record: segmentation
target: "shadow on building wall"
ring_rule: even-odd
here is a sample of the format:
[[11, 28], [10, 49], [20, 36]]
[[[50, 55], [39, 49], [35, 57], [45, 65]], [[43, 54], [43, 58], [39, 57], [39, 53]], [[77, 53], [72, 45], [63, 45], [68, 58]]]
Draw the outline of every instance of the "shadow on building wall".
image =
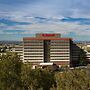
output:
[[84, 51], [85, 50], [79, 47], [75, 44], [73, 44], [72, 47], [72, 59], [71, 63], [73, 63], [71, 65], [75, 67], [76, 66], [84, 66], [88, 64], [88, 61], [86, 56], [86, 52]]

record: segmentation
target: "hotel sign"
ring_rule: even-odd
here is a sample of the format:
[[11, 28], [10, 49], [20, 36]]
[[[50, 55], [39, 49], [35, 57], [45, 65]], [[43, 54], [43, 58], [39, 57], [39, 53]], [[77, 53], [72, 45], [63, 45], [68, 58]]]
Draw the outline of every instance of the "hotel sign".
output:
[[40, 33], [35, 35], [37, 36], [35, 37], [42, 38], [50, 38], [48, 37], [53, 38], [60, 38], [60, 34], [54, 33], [50, 34], [46, 33]]
[[43, 37], [53, 37], [57, 34], [42, 34]]

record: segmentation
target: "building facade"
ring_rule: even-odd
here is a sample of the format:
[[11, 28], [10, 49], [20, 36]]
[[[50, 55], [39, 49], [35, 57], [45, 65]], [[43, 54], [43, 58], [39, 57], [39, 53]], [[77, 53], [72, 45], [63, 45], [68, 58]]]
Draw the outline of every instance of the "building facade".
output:
[[23, 45], [13, 45], [15, 46], [11, 48], [11, 52], [13, 52], [17, 53], [18, 56], [20, 56], [20, 60], [23, 60]]
[[59, 34], [36, 34], [36, 37], [27, 37], [23, 38], [23, 62], [28, 62], [26, 61], [33, 63], [35, 65], [39, 65], [41, 63], [53, 63], [59, 65], [66, 65], [70, 66], [72, 62], [72, 39], [70, 38], [61, 38], [61, 35]]

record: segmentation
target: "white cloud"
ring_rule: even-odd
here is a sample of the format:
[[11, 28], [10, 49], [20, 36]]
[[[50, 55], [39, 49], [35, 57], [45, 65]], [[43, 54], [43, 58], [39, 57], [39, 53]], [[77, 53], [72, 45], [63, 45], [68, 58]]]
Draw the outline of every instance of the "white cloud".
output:
[[7, 26], [6, 30], [24, 30], [24, 32], [19, 32], [22, 34], [30, 34], [28, 33], [32, 34], [30, 33], [34, 34], [38, 32], [50, 32], [48, 33], [52, 32], [64, 34], [69, 34], [71, 32], [75, 33], [75, 34], [80, 36], [85, 35], [90, 36], [90, 26], [88, 25], [79, 25], [76, 23], [61, 22], [57, 23], [44, 23], [40, 24], [42, 23], [37, 23], [29, 25], [21, 25], [11, 26]]

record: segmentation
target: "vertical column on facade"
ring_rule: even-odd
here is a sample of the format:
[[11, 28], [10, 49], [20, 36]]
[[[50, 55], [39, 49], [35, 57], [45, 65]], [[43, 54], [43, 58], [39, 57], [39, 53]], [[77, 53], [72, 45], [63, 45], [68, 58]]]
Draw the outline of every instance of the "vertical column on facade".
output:
[[44, 62], [50, 62], [50, 40], [44, 40]]

